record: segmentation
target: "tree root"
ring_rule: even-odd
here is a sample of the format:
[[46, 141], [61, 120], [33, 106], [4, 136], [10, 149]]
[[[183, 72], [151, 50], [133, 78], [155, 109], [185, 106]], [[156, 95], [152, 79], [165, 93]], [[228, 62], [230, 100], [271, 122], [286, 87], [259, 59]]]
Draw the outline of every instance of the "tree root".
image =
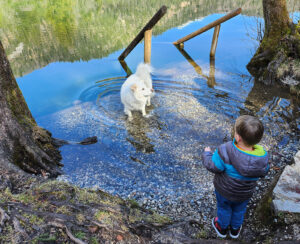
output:
[[106, 229], [104, 230], [108, 231], [108, 226], [104, 224], [100, 223], [96, 221], [92, 221], [92, 223], [101, 228]]
[[70, 239], [71, 240], [77, 244], [86, 244], [86, 242], [84, 242], [81, 240], [75, 237], [64, 223], [60, 222], [63, 220], [56, 220], [54, 221], [49, 223], [49, 225], [62, 229], [64, 229], [67, 235]]

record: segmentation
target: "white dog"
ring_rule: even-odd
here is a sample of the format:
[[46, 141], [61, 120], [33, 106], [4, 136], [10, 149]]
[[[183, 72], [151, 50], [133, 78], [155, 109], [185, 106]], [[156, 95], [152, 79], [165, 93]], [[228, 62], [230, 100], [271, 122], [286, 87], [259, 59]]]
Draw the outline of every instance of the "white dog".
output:
[[148, 64], [142, 63], [137, 66], [136, 73], [128, 77], [126, 81], [122, 84], [120, 95], [121, 93], [121, 101], [124, 106], [124, 111], [127, 116], [128, 114], [128, 119], [132, 121], [132, 111], [141, 111], [143, 116], [146, 116], [146, 112], [145, 109], [146, 105], [151, 106], [150, 100], [153, 95], [152, 81], [150, 73], [152, 72], [152, 67]]

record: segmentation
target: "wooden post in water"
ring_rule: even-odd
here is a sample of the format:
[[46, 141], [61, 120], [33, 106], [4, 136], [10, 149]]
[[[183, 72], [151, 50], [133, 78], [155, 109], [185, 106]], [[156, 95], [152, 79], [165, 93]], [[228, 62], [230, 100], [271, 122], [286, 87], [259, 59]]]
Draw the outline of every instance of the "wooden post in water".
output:
[[150, 65], [151, 61], [151, 45], [152, 33], [152, 29], [145, 31], [144, 36], [144, 61], [145, 63], [149, 63]]
[[209, 77], [207, 81], [208, 86], [213, 88], [216, 84], [215, 77], [215, 59], [214, 57], [210, 57], [210, 64]]
[[221, 26], [220, 24], [218, 25], [214, 28], [214, 32], [212, 42], [210, 53], [210, 57], [215, 57], [216, 50], [218, 39], [219, 34], [220, 30], [220, 26]]
[[143, 38], [144, 37], [144, 33], [148, 30], [151, 30], [160, 19], [165, 15], [167, 11], [167, 7], [166, 6], [162, 6], [157, 12], [151, 19], [138, 34], [118, 58], [120, 60], [124, 60], [127, 56], [136, 46]]

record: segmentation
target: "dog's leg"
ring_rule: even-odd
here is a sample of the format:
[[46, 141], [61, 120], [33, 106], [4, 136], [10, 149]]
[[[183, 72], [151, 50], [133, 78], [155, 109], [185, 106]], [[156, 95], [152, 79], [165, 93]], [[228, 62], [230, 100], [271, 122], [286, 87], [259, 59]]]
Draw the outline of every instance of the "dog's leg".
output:
[[132, 114], [130, 110], [125, 108], [124, 111], [127, 116], [128, 116], [128, 120], [131, 121], [132, 119]]
[[145, 111], [146, 104], [144, 107], [143, 105], [142, 112], [143, 117], [146, 117], [146, 109]]
[[148, 97], [147, 100], [147, 106], [150, 106], [151, 104], [151, 97]]

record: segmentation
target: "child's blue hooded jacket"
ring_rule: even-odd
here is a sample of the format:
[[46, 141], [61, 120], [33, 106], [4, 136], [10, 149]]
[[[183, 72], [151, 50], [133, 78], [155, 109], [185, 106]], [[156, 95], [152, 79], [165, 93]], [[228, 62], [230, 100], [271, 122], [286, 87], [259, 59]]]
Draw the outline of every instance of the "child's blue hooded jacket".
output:
[[231, 201], [239, 202], [251, 198], [256, 186], [256, 181], [261, 177], [265, 176], [269, 170], [268, 155], [266, 151], [259, 145], [255, 145], [253, 152], [244, 151], [238, 148], [234, 142], [228, 142], [219, 146], [214, 153], [208, 152], [203, 152], [203, 164], [211, 172], [215, 173], [214, 182], [215, 189], [225, 198]]

